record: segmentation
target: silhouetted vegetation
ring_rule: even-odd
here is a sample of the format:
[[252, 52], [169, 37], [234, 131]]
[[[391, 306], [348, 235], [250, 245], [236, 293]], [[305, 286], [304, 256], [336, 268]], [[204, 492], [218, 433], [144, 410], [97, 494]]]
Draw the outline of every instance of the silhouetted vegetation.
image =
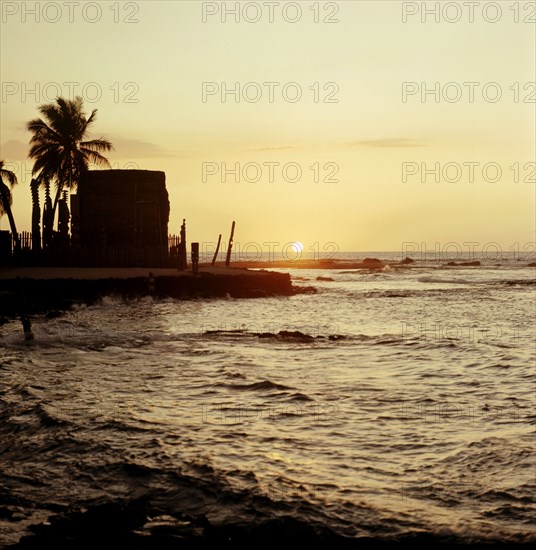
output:
[[4, 168], [4, 161], [0, 161], [0, 218], [4, 213], [7, 215], [9, 222], [11, 231], [16, 244], [16, 249], [20, 248], [20, 244], [15, 222], [11, 208], [12, 202], [12, 195], [11, 190], [17, 183], [17, 176], [11, 171]]
[[[75, 188], [82, 174], [87, 171], [90, 163], [99, 166], [110, 167], [109, 161], [100, 153], [114, 149], [111, 142], [103, 138], [88, 140], [88, 133], [96, 118], [97, 109], [93, 110], [88, 118], [85, 114], [82, 97], [77, 97], [73, 100], [58, 97], [54, 103], [41, 105], [39, 111], [43, 118], [36, 118], [27, 123], [27, 129], [33, 134], [30, 143], [31, 147], [29, 155], [35, 161], [32, 172], [39, 185], [45, 187], [45, 203], [43, 213], [43, 244], [50, 244], [56, 211], [64, 191]], [[51, 201], [50, 192], [51, 182], [55, 185], [56, 191], [54, 202]], [[58, 226], [63, 225], [65, 220], [65, 212], [63, 207], [62, 219], [58, 219]]]

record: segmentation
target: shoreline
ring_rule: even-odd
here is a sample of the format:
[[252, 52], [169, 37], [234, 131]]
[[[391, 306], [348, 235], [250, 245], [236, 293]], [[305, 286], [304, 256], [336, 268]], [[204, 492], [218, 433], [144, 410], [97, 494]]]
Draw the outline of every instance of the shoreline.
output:
[[[5, 317], [16, 317], [22, 313], [29, 314], [69, 309], [72, 305], [82, 303], [91, 304], [108, 295], [118, 295], [128, 299], [146, 296], [154, 296], [158, 298], [192, 299], [199, 298], [254, 298], [280, 296], [291, 296], [305, 290], [292, 286], [290, 274], [266, 271], [254, 271], [242, 268], [201, 267], [198, 275], [188, 271], [179, 272], [173, 269], [123, 268], [9, 268], [0, 270], [0, 310]], [[154, 280], [149, 281], [151, 272]]]
[[[207, 263], [199, 264], [199, 271], [196, 275], [190, 269], [182, 271], [172, 268], [131, 267], [127, 268], [84, 267], [0, 267], [0, 324], [8, 318], [15, 318], [23, 314], [28, 315], [66, 310], [76, 304], [93, 304], [106, 295], [120, 296], [127, 299], [151, 296], [158, 298], [192, 299], [201, 298], [256, 298], [317, 293], [316, 287], [308, 286], [293, 286], [290, 274], [286, 272], [272, 271], [265, 268], [279, 269], [330, 270], [342, 272], [377, 272], [385, 270], [405, 271], [427, 267], [408, 258], [395, 262], [373, 258], [367, 258], [358, 262], [347, 260], [313, 260], [258, 262], [235, 262], [231, 268], [218, 261], [214, 267]], [[477, 262], [450, 262], [435, 267], [445, 269], [490, 267]], [[535, 268], [536, 263], [524, 263], [514, 267]], [[331, 277], [317, 276], [316, 281], [332, 281]], [[307, 280], [297, 276], [296, 280]], [[153, 282], [149, 281], [152, 272]]]
[[119, 499], [91, 503], [66, 509], [60, 506], [51, 511], [47, 522], [32, 524], [18, 542], [5, 546], [10, 549], [39, 549], [47, 546], [61, 549], [74, 548], [95, 548], [105, 540], [112, 540], [116, 546], [142, 549], [199, 548], [203, 547], [212, 548], [242, 547], [246, 545], [281, 544], [288, 542], [307, 544], [321, 544], [347, 548], [358, 548], [368, 544], [386, 546], [409, 544], [416, 548], [426, 548], [434, 544], [473, 544], [484, 545], [508, 543], [514, 547], [523, 547], [535, 541], [531, 532], [517, 533], [512, 535], [471, 532], [461, 532], [438, 527], [437, 530], [412, 528], [396, 533], [383, 532], [350, 535], [341, 533], [328, 523], [306, 520], [292, 513], [266, 515], [253, 521], [247, 517], [238, 518], [233, 522], [212, 520], [201, 512], [193, 514], [185, 510], [164, 508], [154, 505], [149, 497], [125, 500]]

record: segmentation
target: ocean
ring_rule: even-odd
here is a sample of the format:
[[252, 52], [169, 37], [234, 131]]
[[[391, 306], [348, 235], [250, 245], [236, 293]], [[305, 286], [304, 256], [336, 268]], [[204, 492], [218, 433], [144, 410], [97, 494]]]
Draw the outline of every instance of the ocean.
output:
[[64, 535], [91, 539], [104, 526], [122, 536], [157, 540], [238, 540], [256, 533], [266, 541], [318, 537], [392, 541], [403, 540], [536, 542], [536, 464], [534, 430], [536, 419], [536, 270], [508, 254], [499, 261], [485, 259], [480, 266], [446, 266], [439, 258], [419, 259], [409, 268], [377, 271], [288, 269], [296, 286], [316, 286], [318, 293], [273, 298], [172, 300], [147, 297], [128, 301], [110, 295], [92, 306], [77, 306], [55, 318], [33, 317], [34, 341], [24, 341], [20, 322], [11, 321], [0, 328], [0, 546], [14, 545], [25, 536], [37, 542]]

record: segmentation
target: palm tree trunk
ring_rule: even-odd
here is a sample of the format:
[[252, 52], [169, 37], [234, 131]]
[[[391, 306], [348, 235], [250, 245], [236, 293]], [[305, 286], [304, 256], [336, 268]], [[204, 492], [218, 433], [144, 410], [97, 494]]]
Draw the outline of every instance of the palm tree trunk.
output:
[[15, 222], [12, 212], [10, 204], [8, 198], [0, 187], [0, 192], [2, 196], [2, 201], [4, 209], [7, 215], [14, 241], [16, 250], [20, 250], [20, 241]]

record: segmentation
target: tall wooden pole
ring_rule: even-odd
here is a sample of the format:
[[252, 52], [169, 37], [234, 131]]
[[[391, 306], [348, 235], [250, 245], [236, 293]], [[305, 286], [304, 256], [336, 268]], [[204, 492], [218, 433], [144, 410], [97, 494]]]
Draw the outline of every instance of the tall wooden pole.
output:
[[199, 270], [198, 266], [199, 262], [199, 242], [192, 242], [191, 245], [191, 251], [192, 273], [197, 274]]
[[227, 268], [228, 267], [230, 263], [233, 242], [235, 227], [235, 221], [233, 221], [232, 224], [231, 232], [229, 241], [228, 246], [226, 260], [225, 264]]
[[216, 261], [220, 246], [221, 242], [222, 234], [219, 234], [219, 236], [217, 246], [212, 260], [211, 265], [214, 266]]

